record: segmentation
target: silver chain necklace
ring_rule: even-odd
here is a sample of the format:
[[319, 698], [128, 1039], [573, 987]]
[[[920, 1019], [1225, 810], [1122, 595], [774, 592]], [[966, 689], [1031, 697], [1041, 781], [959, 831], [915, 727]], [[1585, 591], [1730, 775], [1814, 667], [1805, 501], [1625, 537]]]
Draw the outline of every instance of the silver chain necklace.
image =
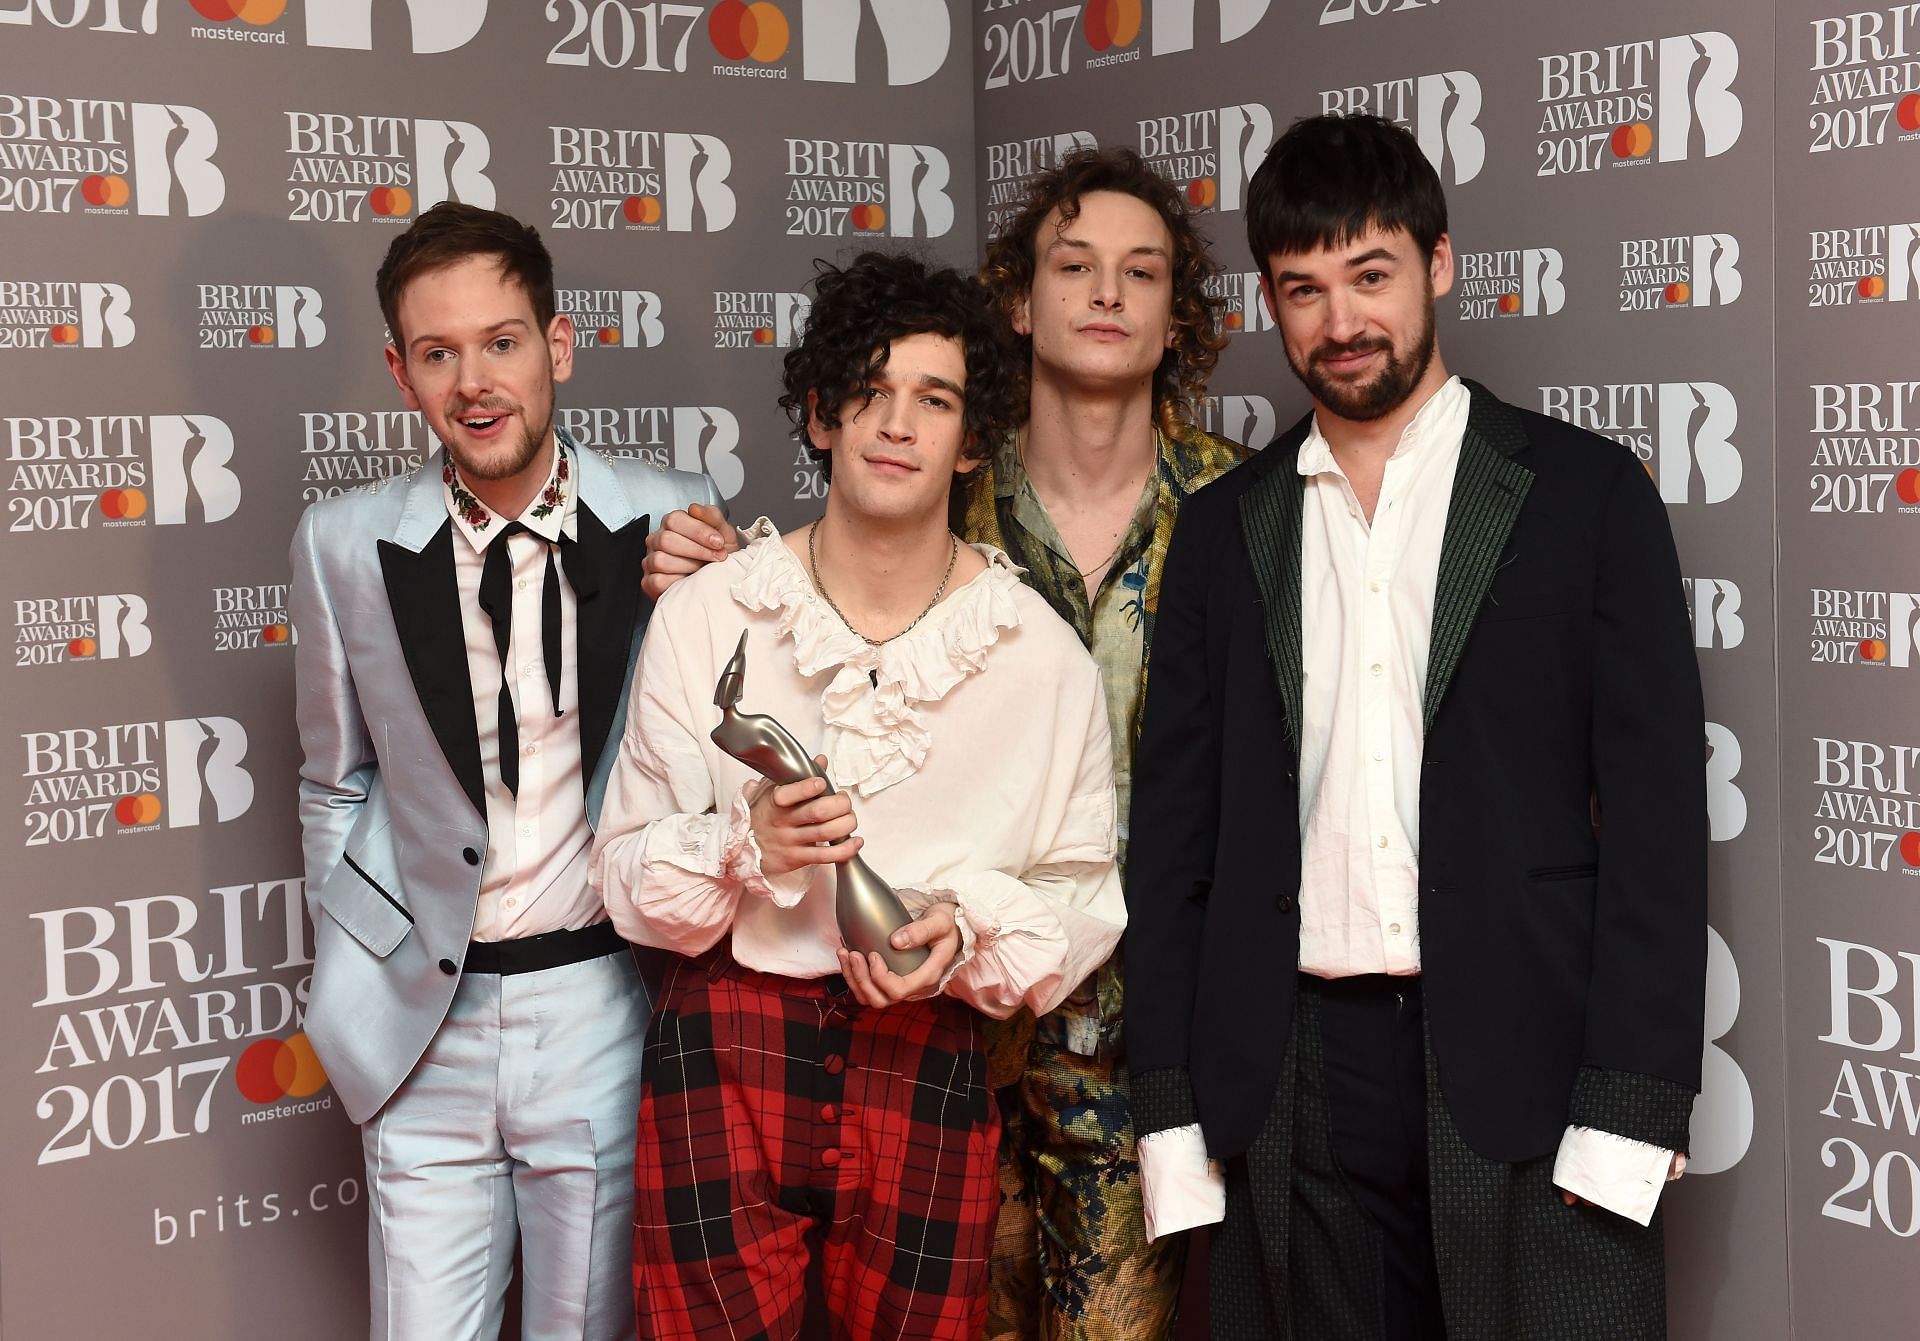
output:
[[949, 562], [938, 587], [925, 607], [906, 626], [887, 638], [879, 639], [870, 637], [855, 627], [833, 599], [822, 580], [817, 561], [816, 535], [818, 522], [808, 527], [808, 554], [809, 568], [816, 590], [846, 627], [870, 646], [878, 647], [904, 635], [925, 618], [939, 602], [946, 590], [957, 563], [959, 540], [950, 533], [950, 553]]

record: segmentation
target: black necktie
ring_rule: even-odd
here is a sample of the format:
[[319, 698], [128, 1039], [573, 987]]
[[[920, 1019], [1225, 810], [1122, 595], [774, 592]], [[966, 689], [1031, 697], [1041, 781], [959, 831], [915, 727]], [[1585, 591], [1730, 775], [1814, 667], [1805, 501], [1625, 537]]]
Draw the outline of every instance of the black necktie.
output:
[[[518, 732], [509, 686], [512, 671], [508, 662], [512, 601], [511, 560], [508, 541], [517, 532], [535, 533], [518, 521], [508, 523], [486, 551], [479, 588], [479, 604], [490, 619], [495, 644], [501, 662], [502, 680], [497, 706], [500, 774], [508, 793], [517, 795], [518, 771]], [[562, 663], [561, 607], [559, 581], [552, 543], [547, 543], [542, 602], [542, 635], [543, 655], [555, 717], [562, 715], [559, 704]]]

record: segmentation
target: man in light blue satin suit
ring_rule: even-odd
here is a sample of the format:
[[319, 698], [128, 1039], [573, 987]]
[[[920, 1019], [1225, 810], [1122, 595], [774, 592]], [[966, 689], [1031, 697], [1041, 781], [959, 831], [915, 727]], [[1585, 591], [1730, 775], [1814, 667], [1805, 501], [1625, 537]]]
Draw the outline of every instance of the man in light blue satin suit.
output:
[[694, 502], [720, 502], [709, 479], [595, 454], [553, 427], [554, 386], [570, 377], [574, 328], [554, 307], [551, 259], [536, 232], [505, 215], [452, 203], [429, 210], [392, 245], [378, 276], [388, 367], [407, 407], [422, 412], [443, 446], [419, 470], [311, 506], [292, 547], [305, 879], [317, 950], [306, 1029], [349, 1115], [362, 1125], [369, 1193], [372, 1336], [397, 1341], [466, 1341], [497, 1336], [517, 1240], [521, 1249], [523, 1336], [530, 1341], [610, 1341], [635, 1332], [629, 1263], [634, 1135], [647, 1000], [628, 947], [611, 928], [587, 877], [592, 831], [618, 742], [648, 603], [639, 589], [644, 539], [654, 520]]

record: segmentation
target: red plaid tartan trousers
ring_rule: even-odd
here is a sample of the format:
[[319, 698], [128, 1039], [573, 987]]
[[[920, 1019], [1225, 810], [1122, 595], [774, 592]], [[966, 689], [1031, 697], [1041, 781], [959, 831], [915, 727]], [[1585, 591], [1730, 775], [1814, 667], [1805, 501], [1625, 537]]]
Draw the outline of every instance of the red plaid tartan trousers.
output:
[[999, 1119], [988, 1088], [977, 1013], [949, 996], [873, 1010], [858, 1003], [838, 976], [803, 981], [739, 967], [723, 946], [695, 960], [674, 960], [648, 1030], [636, 1160], [634, 1275], [640, 1341], [725, 1338], [785, 1341], [797, 1335], [804, 1310], [809, 1238], [819, 1243], [827, 1309], [835, 1337], [897, 1341], [976, 1341], [984, 1322], [988, 1260], [999, 1197], [995, 1162]]

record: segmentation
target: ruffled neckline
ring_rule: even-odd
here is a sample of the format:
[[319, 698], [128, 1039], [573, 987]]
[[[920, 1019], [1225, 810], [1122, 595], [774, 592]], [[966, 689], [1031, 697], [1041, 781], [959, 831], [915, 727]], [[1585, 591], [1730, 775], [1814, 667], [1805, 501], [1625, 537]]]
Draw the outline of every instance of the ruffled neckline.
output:
[[750, 540], [741, 557], [743, 570], [730, 587], [733, 599], [746, 609], [776, 614], [778, 636], [792, 641], [798, 672], [809, 678], [832, 671], [833, 677], [820, 698], [826, 733], [822, 748], [835, 787], [869, 797], [915, 774], [925, 762], [933, 741], [918, 707], [938, 701], [986, 665], [986, 654], [1004, 631], [1022, 623], [1014, 596], [1021, 570], [1001, 551], [989, 545], [973, 545], [987, 560], [987, 569], [947, 595], [910, 631], [875, 647], [853, 632], [819, 595], [803, 563], [789, 549], [769, 519], [762, 517], [744, 533]]

